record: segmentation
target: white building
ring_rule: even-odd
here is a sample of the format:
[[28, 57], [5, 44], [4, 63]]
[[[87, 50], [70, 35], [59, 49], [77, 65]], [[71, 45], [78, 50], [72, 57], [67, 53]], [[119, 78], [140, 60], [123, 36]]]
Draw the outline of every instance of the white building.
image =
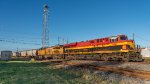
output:
[[10, 60], [12, 55], [12, 51], [1, 51], [1, 60]]
[[145, 48], [141, 50], [141, 53], [142, 57], [150, 57], [150, 48]]

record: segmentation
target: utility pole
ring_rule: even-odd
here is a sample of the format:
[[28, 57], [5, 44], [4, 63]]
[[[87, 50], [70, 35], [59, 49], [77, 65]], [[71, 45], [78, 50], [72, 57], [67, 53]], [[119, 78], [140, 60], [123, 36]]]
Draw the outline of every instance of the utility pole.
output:
[[69, 41], [67, 38], [67, 43], [68, 45]]
[[134, 32], [133, 34], [133, 41], [134, 39]]
[[19, 57], [19, 52], [17, 47], [16, 57]]
[[63, 38], [62, 37], [63, 44], [64, 46], [64, 43], [65, 39]]
[[18, 49], [17, 47], [17, 51], [18, 53]]
[[137, 49], [137, 47], [135, 43], [134, 37], [134, 33], [133, 32], [133, 36], [134, 48]]
[[45, 3], [44, 8], [43, 21], [43, 27], [42, 40], [42, 48], [48, 47], [49, 45], [49, 37], [48, 24], [48, 11], [49, 13], [48, 9], [48, 5], [46, 4]]
[[60, 45], [60, 37], [58, 37], [58, 45]]

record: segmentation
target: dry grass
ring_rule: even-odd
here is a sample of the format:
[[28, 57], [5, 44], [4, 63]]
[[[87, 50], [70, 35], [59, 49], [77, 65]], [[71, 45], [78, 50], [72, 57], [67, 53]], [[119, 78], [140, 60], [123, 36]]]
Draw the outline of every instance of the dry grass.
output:
[[54, 68], [52, 67], [56, 66], [49, 62], [39, 62], [21, 61], [0, 61], [0, 84], [37, 84], [143, 84], [145, 83], [141, 80], [134, 78], [130, 77], [126, 77], [121, 75], [110, 72], [98, 71], [94, 71], [85, 69], [75, 68], [65, 68], [67, 69], [59, 68]]
[[[81, 71], [70, 70], [62, 69], [53, 69], [50, 67], [51, 63], [49, 62], [35, 62], [35, 63], [27, 61], [0, 61], [0, 84], [91, 84], [95, 82], [94, 79], [88, 80], [90, 79], [86, 79], [88, 78], [84, 76], [87, 75]], [[104, 81], [99, 81], [99, 83], [102, 82]]]
[[150, 57], [145, 57], [143, 58], [145, 62], [150, 62]]

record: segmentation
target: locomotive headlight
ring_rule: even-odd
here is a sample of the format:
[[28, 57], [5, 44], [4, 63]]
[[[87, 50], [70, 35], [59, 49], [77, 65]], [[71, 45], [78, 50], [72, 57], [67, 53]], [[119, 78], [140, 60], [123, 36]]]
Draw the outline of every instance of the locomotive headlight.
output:
[[122, 47], [123, 50], [127, 49], [127, 47], [128, 46], [124, 45]]

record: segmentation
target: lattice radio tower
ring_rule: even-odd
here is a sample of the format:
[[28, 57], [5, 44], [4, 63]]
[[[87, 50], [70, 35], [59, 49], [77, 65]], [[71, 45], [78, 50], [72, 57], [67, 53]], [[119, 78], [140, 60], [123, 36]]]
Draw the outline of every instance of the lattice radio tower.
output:
[[49, 46], [49, 37], [48, 24], [48, 11], [49, 13], [48, 9], [48, 5], [46, 4], [45, 3], [44, 8], [43, 21], [43, 27], [42, 40], [42, 47], [44, 48]]

